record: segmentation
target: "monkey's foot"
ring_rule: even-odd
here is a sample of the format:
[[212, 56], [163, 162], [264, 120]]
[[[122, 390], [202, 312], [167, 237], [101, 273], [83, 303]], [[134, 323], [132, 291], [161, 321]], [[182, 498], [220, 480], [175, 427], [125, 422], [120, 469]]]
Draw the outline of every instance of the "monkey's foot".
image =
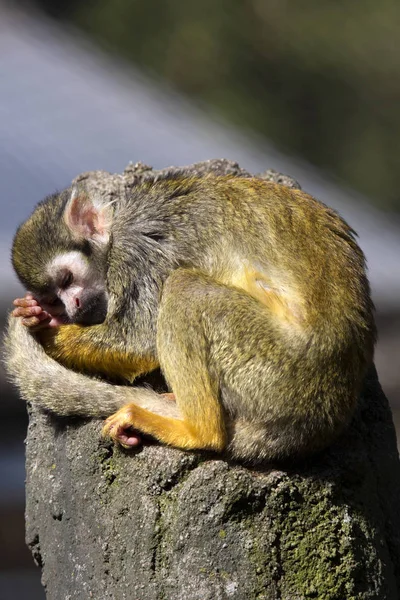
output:
[[123, 407], [108, 418], [105, 422], [102, 432], [102, 437], [111, 438], [114, 442], [119, 444], [125, 448], [130, 448], [138, 446], [142, 442], [140, 435], [133, 430], [132, 416], [128, 407]]

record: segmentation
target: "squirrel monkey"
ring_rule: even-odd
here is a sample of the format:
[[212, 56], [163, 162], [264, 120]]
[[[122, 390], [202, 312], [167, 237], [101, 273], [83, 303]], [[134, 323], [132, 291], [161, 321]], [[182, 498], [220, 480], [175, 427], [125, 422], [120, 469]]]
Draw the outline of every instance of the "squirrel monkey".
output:
[[[137, 445], [141, 432], [181, 449], [210, 449], [251, 463], [301, 457], [327, 446], [345, 427], [353, 413], [366, 371], [372, 360], [376, 333], [364, 257], [354, 238], [354, 232], [336, 213], [304, 192], [254, 178], [208, 175], [203, 177], [172, 173], [136, 184], [128, 193], [109, 204], [74, 187], [44, 199], [15, 235], [11, 261], [22, 283], [31, 293], [16, 301], [6, 343], [8, 369], [26, 399], [60, 415], [108, 416], [102, 433], [126, 447]], [[128, 383], [160, 366], [172, 393], [161, 395], [150, 389], [109, 383], [97, 377]]]

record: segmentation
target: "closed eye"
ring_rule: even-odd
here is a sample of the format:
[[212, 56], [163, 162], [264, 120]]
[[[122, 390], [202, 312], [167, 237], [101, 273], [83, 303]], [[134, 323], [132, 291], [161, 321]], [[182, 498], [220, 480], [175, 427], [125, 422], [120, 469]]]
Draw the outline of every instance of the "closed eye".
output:
[[45, 304], [53, 306], [54, 305], [61, 304], [61, 302], [57, 295], [49, 294], [45, 294], [47, 295], [42, 295], [37, 297], [38, 301], [39, 299], [40, 304]]
[[73, 280], [73, 275], [71, 271], [67, 271], [63, 276], [60, 282], [59, 286], [61, 289], [65, 289], [71, 285]]

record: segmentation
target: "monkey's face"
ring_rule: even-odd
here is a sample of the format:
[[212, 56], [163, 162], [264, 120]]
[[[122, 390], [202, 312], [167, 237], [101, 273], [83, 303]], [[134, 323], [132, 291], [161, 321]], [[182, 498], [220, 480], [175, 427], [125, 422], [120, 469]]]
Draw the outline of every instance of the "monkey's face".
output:
[[76, 323], [89, 325], [103, 322], [107, 314], [108, 298], [104, 278], [86, 256], [77, 250], [58, 254], [46, 267], [47, 282], [46, 291], [33, 292], [42, 305], [53, 317], [50, 325], [54, 326], [66, 323]]
[[107, 261], [113, 212], [112, 203], [91, 197], [73, 188], [48, 197], [38, 205], [32, 214], [19, 228], [14, 239], [12, 254], [13, 266], [22, 284], [34, 297], [46, 312], [52, 316], [51, 327], [65, 323], [76, 323], [90, 325], [103, 322], [106, 316], [108, 307], [108, 297], [106, 285]]

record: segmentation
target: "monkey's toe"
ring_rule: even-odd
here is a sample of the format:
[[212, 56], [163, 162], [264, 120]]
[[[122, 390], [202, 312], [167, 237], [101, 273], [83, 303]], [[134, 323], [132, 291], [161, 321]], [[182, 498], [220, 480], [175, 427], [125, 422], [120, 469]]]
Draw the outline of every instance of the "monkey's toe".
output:
[[126, 428], [119, 428], [113, 440], [117, 442], [125, 448], [130, 448], [135, 447], [141, 444], [141, 437], [134, 431], [130, 427]]
[[125, 409], [121, 409], [107, 419], [103, 428], [102, 433], [103, 437], [110, 437], [114, 442], [119, 444], [125, 448], [129, 448], [136, 447], [141, 444], [141, 438], [139, 433], [135, 432], [132, 425], [129, 413]]

